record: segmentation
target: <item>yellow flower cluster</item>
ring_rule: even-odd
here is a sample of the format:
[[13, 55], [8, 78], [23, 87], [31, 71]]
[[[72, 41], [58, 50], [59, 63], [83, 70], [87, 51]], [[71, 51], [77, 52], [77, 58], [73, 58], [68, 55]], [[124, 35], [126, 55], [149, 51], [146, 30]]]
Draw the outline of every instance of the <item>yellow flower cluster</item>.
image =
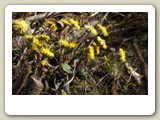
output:
[[51, 29], [55, 32], [56, 32], [58, 28], [56, 24], [54, 22], [47, 20], [45, 20], [45, 22], [50, 28]]
[[69, 42], [66, 40], [59, 40], [58, 43], [60, 45], [67, 47], [69, 46]]
[[38, 52], [40, 50], [41, 53], [46, 55], [50, 57], [54, 57], [54, 53], [50, 51], [49, 47], [47, 46], [49, 45], [43, 42], [40, 42], [40, 40], [45, 40], [46, 41], [50, 40], [50, 37], [47, 35], [42, 34], [40, 35], [35, 36], [31, 35], [26, 35], [24, 36], [25, 38], [26, 39], [30, 41], [31, 41], [31, 47], [32, 45], [31, 49]]
[[44, 40], [49, 41], [50, 39], [50, 37], [49, 36], [44, 34], [42, 34], [35, 36], [31, 35], [27, 35], [23, 36], [25, 37], [25, 39], [32, 41], [35, 39], [42, 40]]
[[59, 21], [69, 26], [73, 26], [72, 25], [68, 20], [62, 19]]
[[92, 46], [88, 46], [89, 51], [88, 56], [92, 61], [95, 57], [94, 51], [94, 47]]
[[37, 51], [39, 46], [40, 48], [42, 45], [39, 41], [38, 39], [34, 38], [33, 39], [31, 46], [32, 44], [32, 50], [33, 50]]
[[23, 34], [28, 30], [28, 24], [22, 19], [17, 19], [19, 20], [15, 20], [14, 24], [13, 22], [13, 27], [18, 33]]
[[[93, 45], [88, 47], [89, 51], [88, 55], [90, 59], [94, 59], [95, 55], [95, 51], [97, 56], [99, 53], [100, 55], [100, 46], [95, 43], [97, 42], [93, 42], [92, 44]], [[107, 49], [107, 44], [106, 46], [105, 40], [104, 40], [99, 36], [98, 35], [97, 40], [102, 47], [103, 49]]]
[[32, 45], [31, 49], [35, 51], [37, 51], [39, 46], [40, 48], [42, 45], [36, 37], [32, 35], [26, 35], [23, 37], [26, 37], [24, 38], [30, 41], [31, 41], [31, 47]]
[[119, 55], [121, 56], [120, 60], [123, 62], [127, 61], [126, 60], [126, 52], [121, 48], [119, 48]]
[[36, 37], [37, 39], [49, 41], [50, 39], [50, 37], [48, 35], [42, 34], [41, 35], [37, 35]]
[[25, 35], [25, 37], [24, 35], [25, 39], [32, 41], [34, 40], [32, 39], [36, 38], [32, 35]]
[[101, 24], [96, 25], [98, 26], [98, 27], [101, 31], [104, 36], [108, 36], [109, 34], [107, 30], [107, 27], [102, 26]]
[[78, 30], [80, 30], [79, 22], [78, 21], [71, 18], [70, 18], [66, 20], [64, 19], [62, 19], [59, 21], [69, 26], [73, 26]]
[[91, 32], [93, 35], [97, 36], [98, 34], [96, 30], [93, 26], [85, 25], [84, 28]]
[[69, 42], [66, 40], [60, 40], [59, 39], [58, 44], [63, 46], [66, 47], [75, 48], [77, 46], [76, 42]]
[[70, 18], [69, 21], [71, 24], [75, 26], [77, 30], [80, 30], [79, 22]]
[[97, 38], [98, 43], [99, 42], [103, 49], [107, 49], [107, 46], [105, 40], [103, 40], [99, 35]]
[[75, 48], [77, 46], [76, 42], [70, 42], [69, 45], [70, 48]]
[[54, 57], [54, 53], [50, 51], [50, 50], [47, 46], [47, 48], [42, 47], [41, 49], [41, 53], [47, 55], [49, 57]]

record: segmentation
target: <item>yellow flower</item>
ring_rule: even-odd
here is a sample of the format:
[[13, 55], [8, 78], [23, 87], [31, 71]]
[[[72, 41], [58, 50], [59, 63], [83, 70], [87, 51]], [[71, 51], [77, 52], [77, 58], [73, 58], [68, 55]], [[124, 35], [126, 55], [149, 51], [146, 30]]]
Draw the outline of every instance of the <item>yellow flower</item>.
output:
[[58, 44], [66, 47], [69, 47], [69, 44], [67, 40], [60, 40], [59, 39]]
[[42, 45], [36, 37], [32, 35], [26, 35], [24, 36], [25, 38], [26, 39], [31, 41], [31, 49], [37, 51], [39, 46], [40, 48]]
[[91, 32], [93, 35], [97, 36], [98, 33], [97, 32], [93, 26], [85, 25], [84, 28]]
[[101, 31], [104, 36], [108, 36], [109, 34], [107, 31], [107, 27], [103, 27], [103, 26], [99, 24], [97, 25], [98, 27]]
[[107, 46], [105, 40], [103, 40], [99, 35], [97, 38], [98, 43], [99, 42], [103, 49], [107, 49]]
[[94, 47], [92, 46], [88, 46], [89, 51], [88, 56], [91, 60], [93, 60], [95, 56], [94, 53]]
[[54, 23], [53, 22], [48, 20], [45, 20], [45, 23], [50, 26]]
[[43, 47], [41, 49], [41, 53], [45, 54], [46, 55], [48, 51], [48, 49]]
[[34, 37], [32, 42], [35, 44], [38, 44], [39, 42], [39, 40], [35, 38]]
[[42, 45], [39, 41], [39, 40], [34, 37], [32, 41], [32, 45], [31, 43], [32, 47], [32, 51], [33, 50], [37, 51], [39, 46], [40, 48]]
[[75, 26], [77, 30], [80, 30], [79, 22], [70, 18], [69, 21], [69, 22]]
[[57, 25], [53, 22], [48, 20], [45, 20], [45, 22], [55, 33], [58, 28]]
[[41, 49], [41, 53], [46, 55], [50, 57], [54, 57], [54, 53], [49, 50], [51, 49], [42, 47]]
[[28, 29], [28, 26], [26, 22], [22, 19], [17, 19], [19, 20], [14, 20], [16, 21], [12, 24], [14, 24], [13, 27], [15, 30], [21, 34], [25, 33]]
[[38, 39], [42, 39], [48, 41], [50, 40], [50, 37], [48, 35], [42, 34], [41, 35], [37, 35], [36, 38]]
[[41, 63], [43, 66], [47, 65], [47, 60], [42, 60]]
[[24, 37], [25, 39], [33, 41], [34, 36], [32, 35], [25, 35]]
[[92, 44], [94, 47], [97, 55], [100, 54], [100, 47], [95, 43], [97, 42], [93, 42]]
[[54, 57], [54, 53], [50, 51], [48, 51], [47, 56], [52, 57]]
[[51, 27], [51, 29], [55, 32], [56, 32], [58, 28], [56, 24], [54, 22]]
[[77, 46], [76, 42], [70, 42], [69, 45], [70, 48], [75, 48]]
[[34, 38], [33, 39], [32, 43], [37, 45], [37, 46], [41, 47], [42, 45], [39, 41], [38, 39]]
[[100, 47], [98, 46], [94, 47], [96, 48], [96, 53], [97, 55], [100, 54]]
[[32, 44], [32, 48], [31, 49], [35, 51], [39, 50], [38, 49], [36, 44]]
[[62, 19], [59, 21], [69, 26], [73, 26], [72, 25], [68, 20]]
[[126, 60], [126, 52], [121, 48], [119, 48], [119, 55], [121, 56], [120, 60], [123, 62], [127, 61]]

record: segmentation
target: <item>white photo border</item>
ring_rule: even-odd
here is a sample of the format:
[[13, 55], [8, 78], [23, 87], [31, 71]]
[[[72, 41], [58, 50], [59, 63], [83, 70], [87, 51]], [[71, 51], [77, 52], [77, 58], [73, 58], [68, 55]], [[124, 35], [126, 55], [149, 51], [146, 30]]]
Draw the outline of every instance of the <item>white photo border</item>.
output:
[[[154, 114], [155, 110], [155, 8], [151, 5], [8, 5], [5, 9], [5, 110], [6, 114], [11, 115], [150, 115]], [[37, 95], [39, 96], [33, 95], [12, 95], [12, 12], [148, 12], [148, 74], [148, 95], [65, 95]]]

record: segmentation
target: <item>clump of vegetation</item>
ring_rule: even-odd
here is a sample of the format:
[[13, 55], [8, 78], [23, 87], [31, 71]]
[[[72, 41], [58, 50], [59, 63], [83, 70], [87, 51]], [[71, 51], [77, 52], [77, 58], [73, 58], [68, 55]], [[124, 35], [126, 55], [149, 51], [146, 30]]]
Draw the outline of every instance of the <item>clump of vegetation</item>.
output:
[[148, 17], [147, 13], [104, 13], [106, 12], [94, 13], [90, 12], [82, 13], [63, 12], [57, 13], [46, 13], [23, 12], [19, 13], [13, 13], [13, 18], [12, 53], [13, 88], [12, 86], [13, 94], [20, 95], [141, 95], [148, 94], [148, 75], [147, 62], [148, 56], [147, 52], [148, 34]]

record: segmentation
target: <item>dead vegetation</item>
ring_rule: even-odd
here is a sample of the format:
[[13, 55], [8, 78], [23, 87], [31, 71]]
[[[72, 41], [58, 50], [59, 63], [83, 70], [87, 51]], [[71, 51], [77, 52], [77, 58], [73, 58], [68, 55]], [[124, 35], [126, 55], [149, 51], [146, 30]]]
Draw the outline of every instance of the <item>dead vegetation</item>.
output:
[[147, 66], [148, 62], [148, 13], [134, 12], [118, 13], [113, 12], [104, 13], [106, 12], [89, 13], [73, 12], [67, 13], [61, 12], [55, 13], [53, 12], [49, 13], [21, 12], [12, 14], [13, 21], [12, 42], [12, 76], [13, 84], [12, 91], [14, 95], [144, 95], [148, 94], [148, 70]]

